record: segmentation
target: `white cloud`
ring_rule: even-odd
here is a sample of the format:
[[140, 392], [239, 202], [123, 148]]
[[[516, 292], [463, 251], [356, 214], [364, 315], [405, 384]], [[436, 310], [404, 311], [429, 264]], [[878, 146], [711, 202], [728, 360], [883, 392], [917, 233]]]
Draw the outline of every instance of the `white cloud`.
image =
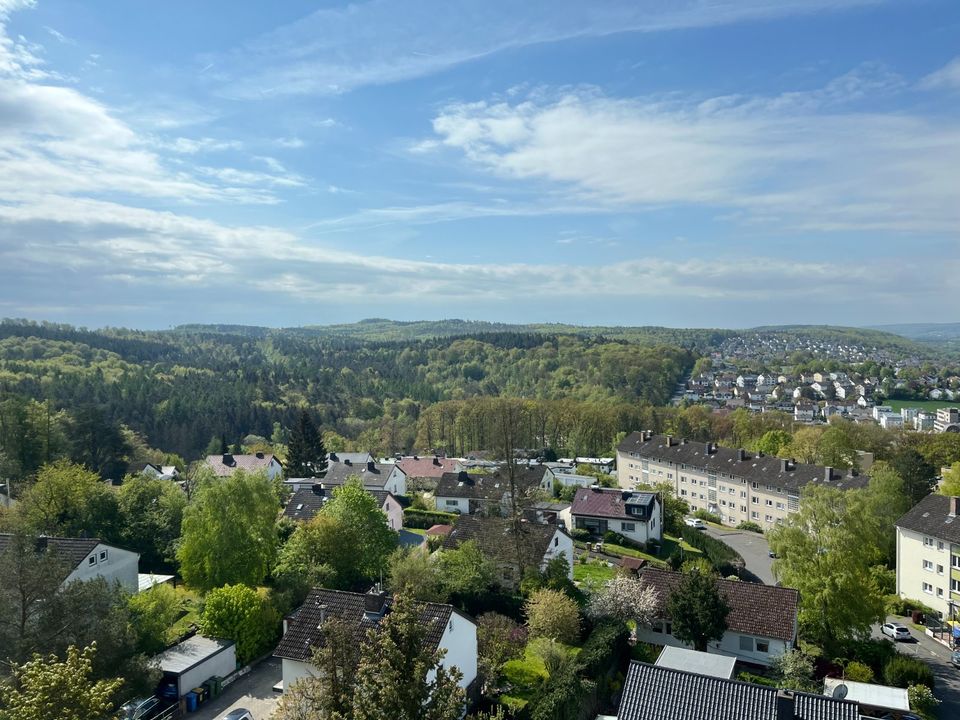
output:
[[579, 37], [600, 36], [624, 32], [651, 32], [709, 26], [871, 5], [882, 0], [711, 0], [615, 0], [600, 2], [529, 0], [520, 3], [503, 0], [462, 0], [452, 3], [441, 0], [411, 0], [399, 4], [390, 0], [368, 0], [341, 8], [323, 9], [271, 32], [232, 53], [222, 64], [233, 68], [232, 77], [221, 92], [232, 97], [252, 99], [289, 94], [337, 94], [364, 85], [386, 84], [426, 75], [506, 49]]
[[239, 141], [221, 140], [209, 137], [194, 138], [178, 137], [170, 141], [158, 141], [159, 146], [177, 153], [188, 154], [194, 154], [202, 152], [217, 152], [227, 150], [237, 150], [242, 148], [243, 144]]
[[920, 87], [927, 90], [944, 89], [960, 89], [960, 56], [951, 60], [948, 64], [923, 78], [920, 83]]
[[903, 81], [871, 67], [839, 79], [822, 90], [808, 93], [790, 93], [770, 98], [722, 97], [709, 99], [657, 98], [618, 99], [583, 90], [549, 98], [542, 91], [525, 100], [453, 104], [434, 118], [435, 142], [457, 151], [491, 173], [507, 179], [534, 181], [575, 193], [584, 203], [635, 208], [693, 204], [739, 212], [745, 221], [774, 221], [784, 226], [811, 230], [863, 229], [954, 233], [960, 222], [960, 208], [955, 201], [960, 193], [960, 125], [954, 119], [854, 111], [849, 104], [871, 94], [895, 91]]

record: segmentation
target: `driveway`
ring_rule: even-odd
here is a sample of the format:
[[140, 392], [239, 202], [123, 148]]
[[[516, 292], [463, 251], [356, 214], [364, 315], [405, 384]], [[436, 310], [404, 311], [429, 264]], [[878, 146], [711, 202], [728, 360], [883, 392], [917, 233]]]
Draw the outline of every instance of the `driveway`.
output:
[[255, 720], [268, 720], [276, 707], [281, 694], [272, 690], [273, 686], [282, 679], [281, 662], [278, 658], [269, 658], [258, 665], [246, 675], [227, 686], [220, 697], [206, 703], [197, 711], [188, 716], [197, 720], [218, 720], [230, 710], [238, 708], [245, 708], [251, 712]]
[[[907, 618], [890, 616], [886, 619], [891, 622], [898, 622], [909, 628], [914, 642], [897, 642], [896, 646], [899, 652], [917, 657], [926, 662], [931, 668], [934, 674], [936, 683], [934, 694], [941, 702], [938, 711], [938, 718], [960, 718], [960, 671], [950, 664], [950, 650], [925, 634], [914, 629]], [[873, 637], [884, 637], [880, 631], [879, 626], [875, 625], [872, 629]]]
[[745, 562], [746, 570], [755, 577], [746, 579], [755, 579], [765, 584], [775, 584], [775, 580], [772, 570], [773, 559], [769, 557], [769, 546], [763, 535], [746, 531], [731, 529], [721, 529], [709, 524], [704, 532], [713, 537], [722, 541], [741, 554]]

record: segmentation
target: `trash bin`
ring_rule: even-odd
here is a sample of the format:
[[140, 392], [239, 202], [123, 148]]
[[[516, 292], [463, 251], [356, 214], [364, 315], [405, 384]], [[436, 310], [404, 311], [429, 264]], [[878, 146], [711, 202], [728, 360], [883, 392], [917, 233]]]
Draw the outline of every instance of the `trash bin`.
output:
[[215, 683], [211, 677], [202, 683], [207, 693], [207, 697], [212, 699], [218, 696], [215, 690]]
[[193, 692], [197, 695], [197, 700], [198, 706], [202, 704], [208, 699], [207, 689], [201, 686], [193, 688]]
[[196, 693], [191, 691], [185, 695], [186, 705], [187, 712], [192, 712], [196, 711], [197, 707], [197, 697]]
[[219, 697], [223, 690], [223, 677], [216, 675], [211, 677], [211, 680], [214, 684], [214, 688], [215, 696]]

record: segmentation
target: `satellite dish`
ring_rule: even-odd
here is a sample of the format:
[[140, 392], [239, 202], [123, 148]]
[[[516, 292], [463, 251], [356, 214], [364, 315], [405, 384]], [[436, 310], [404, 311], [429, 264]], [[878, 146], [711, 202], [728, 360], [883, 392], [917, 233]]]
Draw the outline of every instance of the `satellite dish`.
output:
[[837, 685], [834, 689], [832, 693], [832, 697], [836, 699], [844, 699], [847, 695], [849, 690], [847, 685], [842, 683]]

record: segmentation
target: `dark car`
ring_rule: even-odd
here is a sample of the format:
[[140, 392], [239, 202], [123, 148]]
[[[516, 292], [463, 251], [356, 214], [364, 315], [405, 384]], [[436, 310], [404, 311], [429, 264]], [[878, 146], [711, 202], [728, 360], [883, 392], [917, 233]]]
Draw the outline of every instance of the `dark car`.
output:
[[222, 720], [255, 720], [252, 714], [249, 710], [242, 708], [238, 708], [228, 712], [227, 714], [223, 716]]

